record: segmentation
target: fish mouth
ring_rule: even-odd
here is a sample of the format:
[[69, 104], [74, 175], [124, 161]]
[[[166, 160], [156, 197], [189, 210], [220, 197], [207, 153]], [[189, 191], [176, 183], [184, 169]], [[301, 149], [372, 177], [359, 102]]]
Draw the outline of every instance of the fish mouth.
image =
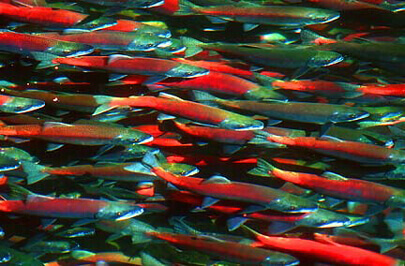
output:
[[139, 207], [135, 209], [115, 219], [115, 221], [121, 221], [125, 220], [141, 215], [144, 211], [144, 209], [140, 207]]
[[165, 48], [170, 46], [171, 44], [172, 46], [172, 42], [171, 40], [168, 40], [164, 41], [157, 45], [158, 48]]
[[17, 108], [11, 112], [18, 114], [21, 114], [29, 112], [40, 109], [41, 108], [45, 106], [45, 103], [43, 102], [41, 103], [39, 103], [28, 107], [22, 108]]
[[93, 52], [94, 50], [94, 48], [92, 47], [86, 50], [80, 50], [72, 54], [65, 56], [68, 57], [76, 57], [89, 54]]
[[206, 71], [198, 72], [191, 75], [187, 75], [187, 78], [193, 78], [202, 76], [207, 75], [209, 74], [209, 70]]
[[294, 210], [286, 210], [283, 212], [290, 213], [309, 213], [314, 212], [319, 209], [318, 208], [317, 206], [315, 207], [311, 207], [301, 208]]
[[195, 168], [191, 170], [186, 172], [184, 175], [185, 176], [189, 176], [199, 173], [199, 169], [197, 168]]
[[236, 128], [235, 128], [231, 130], [240, 131], [256, 130], [260, 130], [264, 128], [264, 124], [256, 124], [258, 125], [253, 125], [244, 127]]
[[147, 143], [153, 141], [154, 137], [152, 136], [150, 136], [146, 138], [142, 140], [141, 140], [135, 144], [142, 144]]
[[369, 222], [370, 219], [367, 217], [365, 218], [361, 217], [358, 219], [354, 220], [350, 220], [346, 222], [344, 226], [348, 227], [352, 227], [364, 224], [368, 222]]
[[149, 8], [158, 7], [164, 4], [166, 2], [163, 0], [161, 1], [159, 1], [153, 4], [147, 6], [144, 8]]
[[329, 228], [340, 227], [344, 226], [349, 222], [347, 221], [336, 221], [332, 222], [318, 226], [316, 227], [319, 228]]
[[345, 57], [342, 56], [338, 57], [334, 59], [328, 63], [323, 66], [330, 66], [338, 63], [343, 61], [345, 59], [343, 58]]
[[352, 119], [346, 121], [349, 122], [360, 120], [368, 117], [371, 115], [369, 113], [366, 113], [362, 114]]

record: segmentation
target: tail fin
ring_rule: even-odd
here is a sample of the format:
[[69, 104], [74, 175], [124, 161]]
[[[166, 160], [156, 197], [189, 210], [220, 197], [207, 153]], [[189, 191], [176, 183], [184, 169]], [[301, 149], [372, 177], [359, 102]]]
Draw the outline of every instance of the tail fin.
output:
[[147, 153], [146, 153], [142, 161], [142, 163], [146, 166], [150, 168], [158, 167], [160, 166], [162, 162], [157, 158], [157, 156], [149, 152]]
[[267, 177], [271, 176], [272, 175], [268, 172], [276, 168], [275, 167], [265, 160], [261, 158], [259, 158], [257, 162], [257, 167], [250, 170], [250, 171], [247, 172], [252, 175]]
[[274, 136], [272, 134], [262, 130], [259, 130], [254, 132], [255, 136], [247, 142], [250, 144], [257, 145], [261, 145], [268, 148], [282, 148], [286, 147], [286, 145], [275, 142], [272, 141], [267, 138], [269, 136]]
[[277, 78], [276, 78], [260, 74], [261, 73], [254, 73], [254, 75], [258, 82], [263, 85], [267, 87], [268, 88], [273, 88], [272, 82], [277, 81], [282, 80]]
[[202, 235], [202, 232], [199, 231], [186, 224], [183, 220], [184, 220], [184, 217], [173, 217], [171, 218], [170, 218], [169, 222], [173, 227], [175, 231], [175, 232], [183, 234], [200, 235]]
[[10, 189], [10, 196], [11, 198], [20, 199], [25, 199], [30, 195], [38, 195], [21, 186], [14, 183], [9, 183], [8, 185]]
[[180, 39], [185, 47], [186, 47], [185, 56], [186, 57], [190, 57], [199, 53], [204, 49], [200, 47], [205, 44], [204, 43], [193, 38], [189, 37], [180, 37]]
[[252, 239], [259, 239], [257, 238], [261, 235], [260, 233], [245, 225], [241, 225], [241, 228], [251, 236], [254, 238]]
[[324, 37], [309, 30], [302, 30], [301, 33], [301, 39], [304, 44], [315, 44], [319, 45], [331, 43], [335, 43], [336, 41], [332, 39]]
[[161, 266], [168, 265], [167, 263], [163, 263], [154, 257], [147, 253], [142, 251], [143, 252], [140, 252], [141, 261], [141, 265], [150, 266]]
[[217, 102], [222, 100], [223, 99], [214, 96], [206, 92], [201, 91], [197, 91], [193, 90], [192, 93], [192, 98], [196, 101], [200, 103], [206, 104], [215, 107], [219, 107], [219, 105]]
[[22, 161], [21, 165], [22, 164], [24, 171], [27, 175], [26, 180], [27, 178], [27, 184], [32, 184], [37, 182], [45, 178], [50, 175], [50, 174], [46, 172], [47, 167], [41, 165], [26, 161]]
[[173, 15], [181, 16], [194, 15], [195, 15], [194, 9], [200, 7], [186, 0], [181, 0], [183, 1], [179, 1], [179, 10], [176, 11]]
[[58, 64], [54, 61], [54, 59], [60, 57], [58, 56], [53, 54], [41, 52], [31, 52], [32, 57], [36, 60], [41, 62], [35, 67], [38, 69], [42, 69], [52, 67]]

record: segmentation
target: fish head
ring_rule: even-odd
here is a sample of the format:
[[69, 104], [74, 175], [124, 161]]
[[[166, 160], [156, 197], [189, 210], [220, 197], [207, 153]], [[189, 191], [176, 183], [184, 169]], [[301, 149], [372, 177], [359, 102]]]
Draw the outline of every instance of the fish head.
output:
[[278, 252], [274, 252], [272, 255], [266, 258], [265, 259], [260, 265], [281, 265], [290, 266], [297, 265], [301, 262], [298, 259], [290, 255], [284, 253]]
[[162, 163], [161, 166], [164, 170], [169, 172], [175, 175], [184, 176], [188, 176], [193, 175], [199, 172], [199, 169], [196, 167], [192, 165], [183, 164], [179, 163]]
[[352, 227], [362, 225], [368, 223], [370, 221], [370, 217], [365, 216], [361, 216], [347, 215], [347, 217], [349, 220], [345, 225], [345, 227]]
[[129, 145], [131, 146], [126, 147], [125, 151], [122, 152], [126, 154], [126, 157], [131, 158], [139, 158], [143, 157], [146, 153], [157, 154], [159, 151], [159, 149], [143, 145], [133, 144]]
[[123, 203], [119, 202], [109, 202], [105, 207], [99, 210], [95, 216], [96, 219], [109, 220], [121, 221], [129, 219], [136, 216], [141, 215], [144, 211], [145, 210], [141, 207], [136, 205]]
[[331, 211], [319, 208], [317, 211], [310, 213], [307, 215], [301, 220], [297, 222], [297, 225], [305, 226], [313, 228], [329, 228], [340, 227], [344, 226], [350, 221], [348, 217], [342, 214], [341, 214]]
[[286, 194], [277, 199], [274, 200], [268, 203], [266, 206], [270, 209], [282, 212], [289, 213], [307, 213], [316, 211], [318, 208], [318, 204], [315, 202], [308, 200], [304, 198], [287, 193]]
[[132, 42], [127, 46], [127, 50], [130, 51], [152, 51], [158, 48], [163, 48], [171, 45], [171, 41], [169, 39], [160, 37], [157, 36], [149, 33], [142, 33], [140, 34], [136, 34], [136, 36]]
[[405, 191], [399, 191], [393, 195], [386, 201], [386, 205], [388, 206], [400, 208], [405, 208]]
[[336, 52], [319, 50], [316, 53], [307, 63], [307, 66], [310, 67], [315, 68], [333, 65], [343, 61], [344, 57], [340, 54]]
[[209, 74], [209, 70], [207, 69], [191, 65], [185, 64], [178, 64], [177, 66], [171, 69], [164, 74], [168, 77], [191, 78], [202, 76]]
[[125, 5], [126, 7], [137, 8], [148, 8], [157, 7], [162, 5], [166, 2], [163, 0], [132, 0], [128, 1], [125, 1]]
[[41, 100], [19, 97], [13, 97], [8, 101], [4, 103], [0, 106], [0, 110], [3, 112], [10, 113], [14, 113], [18, 114], [25, 113], [39, 109], [45, 106], [45, 103]]
[[49, 48], [44, 52], [60, 56], [67, 57], [74, 57], [88, 54], [93, 52], [94, 48], [93, 47], [89, 45], [71, 42], [64, 41], [60, 41], [55, 45]]
[[144, 24], [136, 31], [144, 33], [149, 33], [162, 38], [169, 38], [172, 36], [171, 31], [160, 27], [149, 25]]
[[75, 33], [88, 32], [102, 29], [107, 28], [113, 26], [117, 24], [117, 22], [115, 19], [108, 17], [101, 17], [90, 21], [86, 23], [77, 23], [79, 24], [73, 26], [72, 28], [66, 29], [62, 32], [66, 33], [70, 33], [68, 34]]
[[359, 109], [352, 108], [352, 110], [342, 111], [337, 111], [332, 114], [329, 119], [331, 122], [336, 123], [347, 122], [356, 121], [365, 118], [369, 116], [369, 113], [363, 110]]
[[113, 139], [112, 144], [124, 145], [141, 144], [149, 142], [153, 140], [153, 136], [150, 135], [138, 130], [127, 128], [123, 128], [121, 134], [118, 135]]
[[340, 13], [336, 11], [325, 9], [315, 8], [311, 8], [309, 13], [307, 13], [306, 17], [310, 19], [312, 25], [315, 21], [318, 24], [331, 22], [332, 21], [336, 20], [340, 17]]
[[218, 124], [218, 128], [231, 129], [237, 131], [255, 130], [259, 130], [264, 128], [264, 125], [262, 121], [259, 121], [252, 118], [240, 115], [236, 115], [232, 116], [232, 115]]
[[171, 45], [161, 49], [162, 50], [169, 53], [178, 53], [182, 52], [186, 50], [186, 48], [179, 39], [171, 38]]
[[287, 97], [286, 97], [282, 94], [275, 91], [269, 88], [262, 87], [258, 87], [250, 90], [243, 94], [244, 98], [251, 100], [269, 100], [280, 101], [284, 102], [288, 101]]

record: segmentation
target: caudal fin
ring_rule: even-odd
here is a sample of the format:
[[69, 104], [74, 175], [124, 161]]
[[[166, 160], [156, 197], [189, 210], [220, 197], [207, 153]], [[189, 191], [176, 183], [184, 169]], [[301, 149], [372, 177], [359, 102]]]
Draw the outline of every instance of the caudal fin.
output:
[[272, 170], [276, 168], [275, 167], [265, 160], [261, 158], [259, 158], [257, 162], [257, 167], [252, 169], [249, 171], [248, 172], [249, 174], [258, 176], [262, 176], [266, 177], [271, 176], [268, 172]]
[[189, 37], [180, 37], [180, 39], [185, 47], [186, 47], [185, 56], [186, 57], [190, 57], [199, 53], [204, 49], [201, 47], [204, 43], [193, 38]]
[[37, 164], [31, 162], [23, 161], [22, 164], [24, 171], [27, 175], [26, 180], [27, 178], [27, 184], [32, 184], [37, 182], [45, 178], [51, 174], [48, 173], [44, 171], [48, 168], [47, 167]]

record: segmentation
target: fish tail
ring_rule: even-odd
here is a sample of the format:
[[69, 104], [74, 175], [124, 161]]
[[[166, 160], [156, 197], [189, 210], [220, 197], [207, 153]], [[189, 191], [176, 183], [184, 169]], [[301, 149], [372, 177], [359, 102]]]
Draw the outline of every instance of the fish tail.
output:
[[193, 228], [184, 222], [184, 217], [172, 217], [169, 221], [169, 223], [173, 226], [174, 230], [178, 233], [185, 234], [198, 235], [202, 235], [203, 233]]
[[204, 43], [193, 38], [182, 36], [184, 37], [180, 37], [180, 39], [185, 47], [186, 47], [185, 56], [186, 57], [190, 57], [197, 54], [203, 50], [201, 47]]
[[22, 164], [24, 171], [27, 175], [26, 180], [27, 178], [27, 184], [32, 184], [37, 182], [45, 178], [50, 175], [49, 173], [45, 172], [47, 168], [47, 167], [37, 164], [31, 162], [23, 161]]
[[143, 158], [142, 161], [143, 164], [148, 167], [151, 168], [159, 167], [162, 163], [161, 159], [159, 158], [154, 154], [150, 152], [147, 152]]
[[8, 185], [10, 189], [10, 193], [9, 195], [11, 198], [24, 199], [28, 196], [31, 195], [36, 195], [36, 194], [21, 186], [14, 183], [9, 183]]
[[163, 263], [151, 255], [147, 253], [142, 251], [143, 252], [140, 252], [141, 261], [141, 265], [150, 265], [161, 266], [168, 265]]
[[269, 173], [269, 171], [276, 169], [275, 167], [265, 160], [261, 158], [259, 158], [257, 162], [257, 167], [250, 170], [250, 171], [247, 172], [252, 175], [259, 176], [267, 177], [271, 176]]
[[315, 44], [322, 45], [322, 44], [334, 42], [334, 40], [332, 39], [327, 38], [315, 33], [315, 32], [308, 30], [302, 30], [300, 34], [301, 35], [301, 39], [304, 45], [305, 44]]
[[245, 225], [241, 225], [240, 227], [247, 233], [255, 239], [259, 239], [261, 234], [260, 233]]
[[286, 145], [275, 142], [272, 141], [267, 138], [270, 136], [275, 136], [265, 131], [256, 131], [254, 132], [255, 136], [247, 142], [250, 144], [264, 146], [268, 148], [282, 148], [286, 147]]
[[273, 83], [275, 81], [281, 80], [273, 77], [272, 77], [260, 74], [261, 73], [254, 73], [255, 78], [257, 79], [259, 83], [265, 86], [267, 87], [265, 88], [273, 88], [272, 82]]
[[210, 94], [206, 92], [201, 91], [197, 91], [193, 90], [192, 93], [192, 95], [195, 101], [212, 106], [216, 107], [220, 106], [215, 102], [222, 100], [221, 99]]
[[39, 61], [40, 62], [36, 67], [36, 69], [41, 69], [53, 67], [58, 64], [56, 60], [53, 59], [55, 59], [59, 57], [59, 56], [53, 54], [42, 52], [31, 52], [31, 54], [35, 60]]
[[183, 1], [179, 1], [179, 10], [178, 10], [172, 15], [182, 16], [195, 15], [195, 11], [199, 6], [194, 4], [189, 1], [185, 0], [181, 0]]

